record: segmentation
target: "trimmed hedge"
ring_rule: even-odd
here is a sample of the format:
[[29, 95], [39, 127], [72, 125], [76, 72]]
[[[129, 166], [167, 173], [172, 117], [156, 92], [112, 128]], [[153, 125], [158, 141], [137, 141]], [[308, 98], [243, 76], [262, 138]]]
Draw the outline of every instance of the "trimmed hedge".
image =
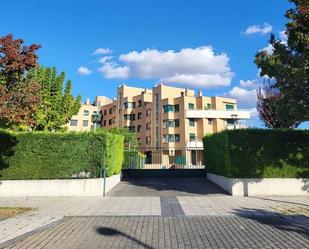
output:
[[[120, 173], [123, 159], [123, 136], [104, 132], [72, 133], [17, 132], [0, 131], [0, 179], [63, 179], [75, 177], [100, 177], [100, 165], [102, 159], [104, 164], [107, 168], [107, 176]], [[105, 152], [102, 158], [103, 151]]]
[[228, 130], [204, 137], [203, 141], [204, 145], [204, 160], [207, 172], [229, 177], [238, 178], [309, 178], [309, 130], [277, 130], [255, 129], [240, 129], [238, 130]]

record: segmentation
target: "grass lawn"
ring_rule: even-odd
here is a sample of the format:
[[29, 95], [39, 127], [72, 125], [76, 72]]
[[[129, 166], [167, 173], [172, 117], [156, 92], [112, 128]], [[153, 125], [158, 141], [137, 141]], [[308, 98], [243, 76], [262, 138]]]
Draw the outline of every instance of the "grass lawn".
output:
[[0, 218], [9, 217], [15, 216], [16, 215], [21, 214], [25, 212], [33, 210], [31, 208], [19, 207], [0, 207]]

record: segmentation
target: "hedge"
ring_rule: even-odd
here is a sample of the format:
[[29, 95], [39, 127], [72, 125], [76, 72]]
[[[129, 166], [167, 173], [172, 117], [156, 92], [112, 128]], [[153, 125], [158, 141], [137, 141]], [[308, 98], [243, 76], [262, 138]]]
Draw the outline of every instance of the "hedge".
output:
[[203, 141], [204, 145], [204, 160], [207, 172], [229, 177], [240, 178], [309, 178], [309, 130], [277, 130], [255, 129], [240, 129], [238, 130], [228, 130], [204, 137]]
[[75, 133], [37, 132], [11, 132], [0, 130], [0, 179], [65, 179], [75, 177], [100, 177], [100, 165], [102, 158], [104, 164], [107, 168], [107, 176], [120, 173], [123, 159], [123, 136], [104, 132]]

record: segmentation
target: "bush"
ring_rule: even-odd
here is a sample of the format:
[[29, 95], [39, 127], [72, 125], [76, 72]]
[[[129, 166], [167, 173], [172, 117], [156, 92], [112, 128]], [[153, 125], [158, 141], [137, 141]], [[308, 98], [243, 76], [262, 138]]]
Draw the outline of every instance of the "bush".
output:
[[204, 160], [207, 172], [229, 177], [242, 178], [294, 178], [309, 177], [309, 131], [303, 130], [277, 130], [255, 129], [242, 129], [238, 130], [227, 130], [219, 133], [204, 137]]
[[14, 132], [0, 131], [0, 179], [56, 179], [71, 178], [75, 176], [83, 175], [89, 177], [98, 177], [100, 174], [100, 164], [104, 150], [103, 163], [108, 167], [107, 176], [120, 173], [123, 157], [123, 139], [122, 135], [110, 134], [106, 132], [70, 133], [18, 132]]

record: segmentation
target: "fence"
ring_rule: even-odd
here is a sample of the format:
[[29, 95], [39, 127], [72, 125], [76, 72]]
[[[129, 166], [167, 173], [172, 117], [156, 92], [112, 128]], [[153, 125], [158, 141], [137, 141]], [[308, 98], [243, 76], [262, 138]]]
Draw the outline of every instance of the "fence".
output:
[[141, 148], [135, 148], [125, 149], [124, 163], [123, 168], [126, 169], [172, 169], [204, 169], [205, 167], [203, 161], [203, 152], [202, 148], [198, 147], [183, 147], [167, 147], [143, 147]]

